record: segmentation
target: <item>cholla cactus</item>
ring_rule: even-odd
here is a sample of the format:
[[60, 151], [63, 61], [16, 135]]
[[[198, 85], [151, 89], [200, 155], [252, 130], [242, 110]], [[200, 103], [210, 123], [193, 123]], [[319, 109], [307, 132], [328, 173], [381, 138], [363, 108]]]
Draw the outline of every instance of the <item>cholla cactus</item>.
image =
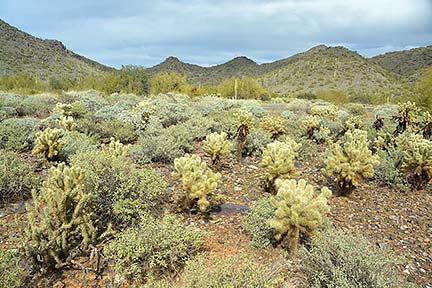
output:
[[33, 154], [43, 154], [47, 160], [51, 160], [55, 158], [60, 152], [64, 144], [61, 139], [64, 135], [64, 130], [55, 128], [48, 128], [43, 131], [36, 134], [37, 138], [34, 147], [32, 151]]
[[425, 183], [431, 182], [432, 176], [432, 141], [423, 138], [421, 135], [410, 134], [405, 137], [398, 137], [397, 142], [398, 142], [398, 146], [402, 148], [404, 156], [402, 166], [402, 170], [410, 174], [411, 181], [410, 182], [418, 188], [416, 189], [421, 189]]
[[412, 103], [408, 101], [409, 102], [403, 103], [399, 103], [398, 114], [393, 116], [392, 119], [398, 122], [398, 124], [394, 132], [394, 136], [402, 133], [407, 129], [408, 125], [414, 124], [415, 122], [416, 117], [419, 111], [419, 109], [414, 102]]
[[338, 110], [337, 106], [333, 105], [316, 105], [312, 107], [311, 108], [310, 114], [319, 118], [323, 118], [331, 120], [336, 120], [338, 116]]
[[206, 212], [210, 205], [210, 203], [207, 198], [212, 191], [216, 189], [221, 177], [220, 173], [215, 173], [207, 167], [206, 163], [202, 161], [199, 156], [186, 154], [184, 157], [181, 157], [174, 160], [175, 176], [180, 177], [182, 180], [183, 187], [187, 190], [187, 194], [184, 199], [185, 201], [184, 206], [191, 209], [195, 200], [199, 208], [202, 212]]
[[137, 122], [135, 125], [140, 127], [144, 127], [148, 124], [150, 117], [156, 113], [157, 109], [157, 107], [147, 100], [144, 100], [140, 102], [133, 108], [133, 112], [138, 114], [141, 122], [139, 126]]
[[212, 160], [213, 165], [220, 161], [220, 157], [229, 154], [231, 146], [230, 142], [226, 139], [227, 135], [224, 131], [220, 134], [219, 134], [215, 132], [210, 134], [206, 136], [206, 138], [203, 142], [203, 146], [205, 151], [209, 154]]
[[298, 245], [300, 233], [308, 234], [312, 234], [316, 228], [322, 226], [323, 222], [323, 216], [330, 210], [327, 202], [332, 193], [327, 187], [321, 188], [321, 193], [317, 196], [314, 195], [314, 188], [310, 185], [306, 185], [306, 181], [302, 179], [297, 182], [294, 180], [281, 180], [279, 179], [275, 182], [278, 189], [276, 196], [271, 199], [271, 203], [276, 209], [274, 218], [269, 220], [268, 223], [274, 230], [275, 239], [282, 242], [283, 246], [287, 246], [291, 257], [296, 257], [298, 252]]
[[306, 133], [309, 139], [312, 139], [315, 131], [319, 128], [320, 122], [320, 120], [315, 116], [314, 116], [309, 115], [305, 117], [302, 123], [302, 126], [306, 129]]
[[51, 168], [49, 171], [48, 179], [44, 182], [40, 192], [32, 191], [33, 202], [29, 207], [30, 213], [28, 214], [29, 226], [26, 232], [28, 240], [28, 245], [25, 250], [32, 260], [35, 266], [41, 266], [49, 269], [62, 267], [71, 261], [74, 256], [74, 251], [78, 250], [85, 251], [89, 245], [96, 242], [96, 230], [91, 220], [91, 214], [88, 209], [88, 205], [91, 194], [84, 192], [84, 171], [78, 167], [67, 167], [63, 162], [56, 167]]
[[274, 183], [277, 178], [281, 178], [289, 176], [294, 174], [295, 172], [294, 160], [297, 155], [297, 151], [302, 145], [297, 143], [293, 140], [288, 137], [285, 142], [281, 142], [277, 141], [269, 144], [264, 148], [261, 162], [261, 166], [266, 169], [266, 190], [274, 194], [276, 191]]
[[71, 116], [72, 112], [73, 106], [69, 104], [57, 103], [53, 111], [54, 114], [60, 114], [60, 113], [64, 116]]
[[254, 126], [255, 122], [254, 118], [251, 112], [244, 110], [240, 110], [235, 113], [235, 117], [236, 117], [235, 123], [237, 130], [237, 143], [238, 141], [237, 150], [237, 159], [240, 161], [242, 157], [242, 152], [243, 146], [246, 142], [246, 138], [253, 126]]
[[76, 130], [77, 126], [77, 125], [75, 122], [73, 117], [71, 116], [62, 116], [57, 120], [59, 125], [63, 128], [68, 131], [72, 131]]
[[426, 139], [430, 139], [432, 135], [432, 115], [427, 111], [425, 112], [424, 112], [421, 118], [420, 127], [422, 131], [423, 137]]
[[355, 129], [355, 130], [347, 132], [342, 140], [335, 143], [330, 147], [324, 160], [326, 167], [324, 171], [328, 176], [336, 175], [338, 186], [343, 194], [348, 194], [358, 185], [363, 177], [372, 177], [374, 174], [374, 166], [379, 165], [379, 157], [372, 154], [371, 150], [368, 147], [367, 132], [362, 130]]
[[112, 137], [110, 138], [110, 142], [108, 145], [104, 144], [101, 145], [102, 152], [108, 155], [110, 155], [116, 157], [124, 157], [128, 156], [129, 146], [130, 145], [125, 145], [120, 142], [119, 140], [114, 140], [116, 139]]
[[269, 115], [264, 118], [261, 123], [261, 126], [263, 130], [268, 132], [273, 135], [272, 136], [273, 139], [276, 139], [285, 132], [285, 129], [286, 121], [283, 117], [276, 115]]

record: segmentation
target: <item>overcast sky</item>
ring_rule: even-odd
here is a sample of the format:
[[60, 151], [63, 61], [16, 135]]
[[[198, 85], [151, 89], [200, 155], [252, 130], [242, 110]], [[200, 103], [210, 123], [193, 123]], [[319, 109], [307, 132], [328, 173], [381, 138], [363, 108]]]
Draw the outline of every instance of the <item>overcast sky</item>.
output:
[[108, 65], [118, 67], [123, 64], [135, 64], [150, 67], [164, 60], [167, 56], [174, 55], [186, 62], [207, 66], [225, 62], [236, 56], [245, 55], [260, 63], [281, 59], [306, 50], [318, 44], [341, 45], [356, 51], [365, 56], [373, 56], [387, 51], [400, 50], [421, 46], [432, 45], [432, 0], [213, 0], [153, 0], [0, 0], [0, 18], [19, 29], [41, 38], [57, 39], [63, 42], [70, 50]]

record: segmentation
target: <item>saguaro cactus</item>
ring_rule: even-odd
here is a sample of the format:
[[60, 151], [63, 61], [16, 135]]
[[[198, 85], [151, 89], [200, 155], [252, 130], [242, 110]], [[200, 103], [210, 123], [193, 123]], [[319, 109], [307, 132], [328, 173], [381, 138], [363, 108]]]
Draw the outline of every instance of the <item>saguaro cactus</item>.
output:
[[182, 178], [182, 183], [187, 192], [184, 199], [184, 206], [191, 209], [196, 202], [199, 208], [202, 212], [206, 212], [210, 205], [210, 203], [207, 198], [212, 191], [216, 189], [221, 177], [220, 173], [215, 173], [207, 167], [206, 163], [202, 161], [199, 156], [186, 154], [184, 157], [181, 157], [174, 160], [175, 176]]
[[271, 200], [272, 205], [276, 208], [275, 217], [267, 222], [274, 230], [274, 235], [277, 240], [282, 242], [282, 245], [287, 247], [292, 258], [296, 257], [298, 253], [299, 238], [300, 233], [313, 234], [314, 230], [322, 225], [324, 214], [328, 212], [329, 208], [327, 201], [332, 193], [327, 187], [321, 188], [321, 193], [317, 196], [314, 195], [314, 188], [310, 185], [306, 185], [306, 181], [302, 179], [297, 182], [294, 180], [283, 180], [277, 179], [276, 184], [278, 190], [277, 194]]

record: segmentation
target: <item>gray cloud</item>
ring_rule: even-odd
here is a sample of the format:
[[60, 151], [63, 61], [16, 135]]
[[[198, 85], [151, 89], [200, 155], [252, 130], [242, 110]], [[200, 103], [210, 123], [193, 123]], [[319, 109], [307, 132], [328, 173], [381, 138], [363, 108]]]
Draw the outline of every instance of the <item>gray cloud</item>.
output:
[[203, 65], [212, 65], [221, 63], [239, 55], [245, 55], [259, 62], [266, 62], [286, 57], [321, 43], [329, 45], [344, 45], [366, 56], [371, 56], [388, 51], [432, 44], [432, 1], [428, 0], [284, 0], [221, 0], [217, 1], [203, 0], [174, 0], [152, 1], [128, 0], [119, 1], [109, 0], [90, 1], [86, 0], [64, 1], [2, 0], [0, 4], [0, 17], [11, 24], [38, 37], [59, 39], [71, 50], [109, 65], [118, 66], [131, 63], [152, 66], [170, 55], [174, 55], [186, 61]]

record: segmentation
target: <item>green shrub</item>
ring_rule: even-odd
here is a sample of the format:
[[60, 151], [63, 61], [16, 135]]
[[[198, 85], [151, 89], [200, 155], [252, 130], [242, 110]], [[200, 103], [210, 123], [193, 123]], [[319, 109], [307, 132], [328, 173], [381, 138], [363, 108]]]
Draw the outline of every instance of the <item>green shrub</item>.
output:
[[15, 153], [10, 151], [0, 150], [0, 203], [5, 202], [11, 202], [15, 200], [22, 200], [29, 196], [32, 189], [38, 187], [40, 183], [40, 177], [35, 174], [35, 166], [23, 160]]
[[313, 239], [312, 248], [308, 250], [304, 248], [300, 250], [300, 261], [298, 269], [304, 278], [304, 283], [303, 287], [317, 288], [326, 287], [340, 287], [353, 288], [374, 287], [381, 288], [404, 287], [411, 287], [408, 283], [404, 283], [399, 280], [391, 258], [382, 251], [376, 249], [369, 244], [366, 238], [359, 235], [353, 236], [346, 234], [339, 230], [329, 229], [319, 236]]
[[123, 143], [130, 143], [136, 140], [138, 136], [137, 135], [134, 130], [134, 126], [131, 124], [125, 123], [119, 120], [115, 119], [110, 119], [112, 120], [107, 120], [96, 123], [95, 130], [90, 132], [98, 134], [101, 138], [105, 138], [109, 139], [109, 138], [113, 137], [117, 139]]
[[39, 121], [38, 119], [30, 118], [11, 118], [0, 122], [0, 149], [12, 150], [13, 151], [21, 152], [32, 149], [35, 139], [35, 135]]
[[165, 182], [160, 174], [150, 169], [137, 169], [126, 156], [118, 155], [113, 155], [99, 151], [77, 154], [71, 157], [71, 161], [72, 165], [79, 166], [86, 170], [86, 177], [84, 181], [86, 191], [92, 191], [93, 196], [91, 200], [91, 205], [99, 220], [96, 224], [100, 227], [111, 221], [115, 226], [131, 222], [141, 212], [146, 212], [155, 214], [160, 213], [166, 200]]
[[98, 142], [94, 137], [87, 136], [86, 134], [80, 133], [76, 131], [66, 131], [62, 139], [64, 145], [61, 150], [59, 154], [59, 159], [69, 162], [70, 158], [74, 155], [79, 153], [83, 153], [97, 150], [97, 146]]
[[274, 217], [275, 207], [272, 205], [269, 197], [265, 197], [251, 204], [251, 208], [249, 213], [243, 217], [242, 222], [242, 226], [245, 230], [251, 237], [251, 243], [252, 247], [257, 248], [264, 248], [270, 245], [275, 243], [273, 228], [267, 223], [270, 219]]
[[20, 262], [22, 258], [17, 253], [11, 250], [7, 250], [4, 248], [0, 248], [0, 287], [15, 288], [23, 287], [25, 281], [26, 273]]
[[136, 280], [142, 280], [151, 275], [159, 275], [175, 271], [182, 267], [186, 261], [202, 250], [204, 244], [203, 237], [205, 233], [192, 227], [184, 227], [182, 219], [174, 215], [167, 215], [161, 220], [145, 215], [141, 220], [140, 225], [116, 234], [114, 240], [108, 243], [104, 251], [107, 259], [112, 261], [114, 270], [119, 274], [129, 279]]
[[44, 118], [50, 115], [51, 112], [55, 106], [58, 100], [54, 95], [44, 94], [40, 94], [42, 95], [37, 95], [27, 96], [20, 102], [16, 108], [19, 116], [26, 116], [40, 118]]
[[156, 107], [156, 111], [154, 116], [158, 118], [164, 127], [168, 127], [185, 121], [191, 118], [193, 113], [189, 97], [182, 95], [169, 93], [167, 94], [161, 94], [157, 95], [148, 100]]
[[405, 178], [401, 169], [403, 163], [404, 155], [402, 149], [395, 147], [393, 147], [386, 150], [381, 150], [377, 153], [380, 158], [380, 164], [376, 167], [375, 172], [375, 178], [377, 182], [388, 186], [394, 188], [407, 192], [412, 189], [410, 185]]
[[[261, 155], [263, 150], [266, 146], [268, 144], [272, 142], [272, 136], [271, 134], [260, 129], [254, 129], [249, 135], [246, 139], [246, 141], [242, 148], [242, 155], [247, 156], [253, 155], [257, 156]], [[233, 147], [235, 147], [234, 144]]]
[[347, 111], [350, 114], [354, 116], [365, 116], [367, 115], [367, 111], [364, 105], [356, 103], [347, 103], [349, 104], [345, 104], [344, 107]]

